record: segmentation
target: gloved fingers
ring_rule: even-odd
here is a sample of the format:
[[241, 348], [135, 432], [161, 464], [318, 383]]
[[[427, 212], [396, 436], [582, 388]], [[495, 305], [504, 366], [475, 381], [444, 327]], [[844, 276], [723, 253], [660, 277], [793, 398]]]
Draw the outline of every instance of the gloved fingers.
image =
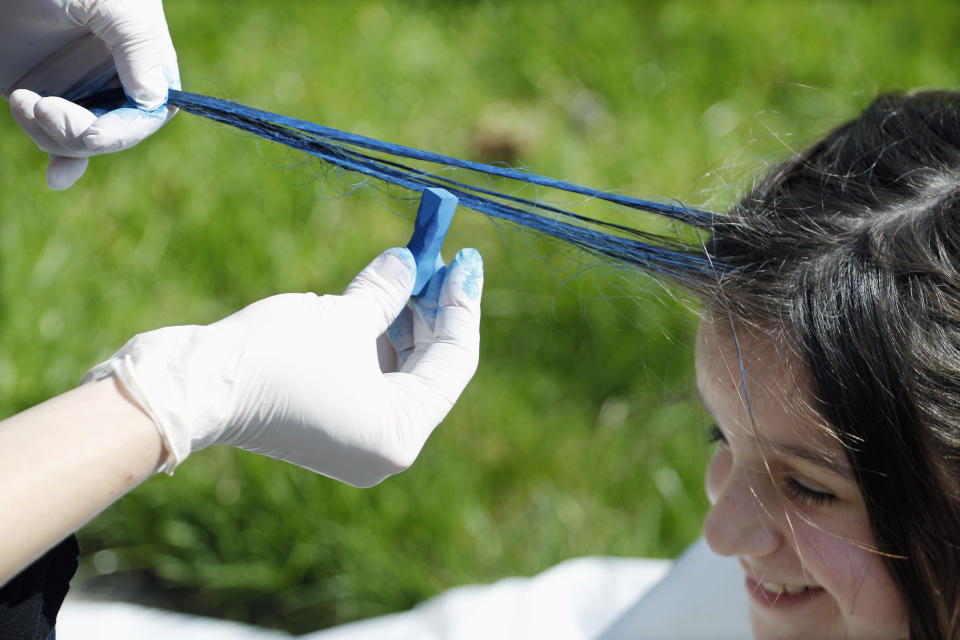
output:
[[470, 248], [464, 248], [457, 253], [449, 268], [440, 292], [439, 303], [442, 308], [461, 307], [475, 314], [479, 322], [480, 304], [484, 278], [482, 257], [476, 249]]
[[48, 137], [54, 147], [44, 150], [57, 155], [73, 157], [83, 157], [92, 155], [80, 138], [83, 134], [97, 118], [92, 112], [76, 104], [55, 96], [41, 97], [34, 105], [34, 121]]
[[415, 352], [407, 361], [401, 371], [414, 375], [426, 383], [427, 387], [432, 389], [451, 403], [458, 397], [477, 368], [479, 356], [479, 337], [480, 303], [483, 281], [483, 268], [481, 255], [474, 249], [464, 249], [458, 253], [447, 269], [439, 294], [437, 310], [434, 326], [430, 327], [418, 317], [414, 323]]
[[451, 314], [452, 310], [459, 308], [464, 309], [468, 315], [475, 315], [478, 323], [480, 299], [483, 282], [483, 271], [482, 258], [476, 250], [467, 248], [457, 253], [449, 267], [438, 270], [425, 289], [423, 295], [411, 299], [411, 305], [416, 311], [414, 327], [416, 344], [421, 349], [437, 340], [448, 339], [439, 323], [442, 317]]
[[118, 77], [127, 97], [133, 104], [102, 114], [76, 135], [76, 151], [89, 155], [128, 149], [154, 133], [175, 115], [177, 108], [164, 106], [170, 88], [180, 88], [180, 82], [176, 56], [159, 0], [94, 0], [89, 2], [70, 4], [65, 12], [71, 22], [93, 34], [69, 44], [25, 76], [19, 83], [22, 87], [40, 88], [49, 93], [64, 91], [61, 95], [71, 98], [86, 96], [114, 83]]
[[67, 155], [75, 157], [89, 156], [89, 151], [80, 139], [83, 134], [97, 118], [93, 113], [83, 107], [58, 97], [51, 96], [41, 98], [36, 103], [34, 108], [35, 120], [49, 136], [60, 149], [48, 151], [61, 155]]
[[347, 288], [343, 296], [344, 301], [356, 311], [355, 322], [362, 334], [369, 335], [371, 339], [383, 334], [403, 309], [412, 292], [415, 281], [416, 265], [411, 252], [405, 248], [392, 248], [384, 252], [360, 272]]
[[482, 258], [474, 249], [465, 249], [458, 253], [445, 272], [437, 299], [435, 324], [431, 329], [419, 313], [413, 314], [415, 349], [398, 373], [384, 376], [395, 390], [396, 421], [390, 433], [392, 458], [398, 471], [412, 464], [429, 435], [444, 418], [463, 391], [476, 369], [479, 357], [479, 336], [480, 302], [483, 280]]
[[149, 112], [131, 108], [123, 108], [112, 111], [98, 118], [87, 109], [58, 97], [42, 97], [30, 90], [18, 89], [10, 95], [11, 112], [15, 120], [40, 149], [51, 154], [51, 162], [47, 174], [48, 185], [54, 190], [63, 190], [75, 183], [84, 173], [91, 155], [130, 148], [162, 127], [176, 112], [176, 108], [168, 107]]
[[388, 365], [383, 358], [381, 360], [381, 371], [385, 373], [397, 371], [404, 366], [414, 349], [415, 345], [413, 324], [414, 320], [414, 311], [409, 307], [405, 307], [391, 324], [383, 335], [378, 340], [378, 347], [385, 342], [383, 348], [389, 350], [393, 357]]
[[11, 114], [16, 122], [42, 150], [52, 151], [56, 146], [50, 137], [36, 120], [34, 112], [35, 105], [40, 99], [39, 95], [31, 91], [19, 88], [10, 94], [10, 104]]
[[47, 182], [49, 187], [54, 190], [63, 190], [67, 189], [75, 183], [84, 173], [89, 163], [89, 159], [85, 157], [81, 158], [68, 157], [51, 154], [49, 164], [47, 170]]
[[[37, 94], [29, 90], [19, 89], [11, 93], [10, 100], [11, 113], [15, 120], [27, 134], [42, 150], [60, 155], [68, 155], [78, 152], [83, 143], [65, 145], [68, 124], [71, 130], [82, 125], [83, 116], [73, 112], [68, 115], [58, 109], [57, 98], [42, 98]], [[92, 119], [86, 118], [91, 122], [97, 118], [91, 114]], [[78, 116], [82, 122], [75, 121]], [[45, 106], [40, 108], [41, 103]]]
[[128, 0], [114, 3], [99, 2], [79, 3], [71, 8], [71, 17], [78, 24], [86, 26], [105, 43], [112, 53], [115, 67], [126, 94], [141, 109], [148, 112], [156, 110], [166, 102], [169, 86], [179, 88], [179, 76], [176, 57], [160, 0]]
[[82, 143], [89, 153], [107, 153], [129, 149], [154, 133], [175, 115], [177, 110], [172, 107], [161, 107], [152, 111], [147, 111], [131, 107], [122, 107], [106, 113], [92, 123], [82, 136]]

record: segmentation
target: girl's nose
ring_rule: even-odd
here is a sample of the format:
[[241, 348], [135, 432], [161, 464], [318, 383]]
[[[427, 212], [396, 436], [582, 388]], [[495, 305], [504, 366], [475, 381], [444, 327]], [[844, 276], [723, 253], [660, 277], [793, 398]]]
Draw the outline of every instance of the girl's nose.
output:
[[730, 464], [721, 478], [713, 477], [717, 472], [712, 463], [708, 475], [708, 491], [713, 505], [704, 523], [704, 536], [709, 546], [715, 553], [725, 556], [748, 556], [761, 557], [775, 553], [783, 540], [776, 521], [770, 514], [770, 505], [764, 505], [761, 491], [751, 484], [751, 480], [762, 484], [762, 480], [734, 465]]

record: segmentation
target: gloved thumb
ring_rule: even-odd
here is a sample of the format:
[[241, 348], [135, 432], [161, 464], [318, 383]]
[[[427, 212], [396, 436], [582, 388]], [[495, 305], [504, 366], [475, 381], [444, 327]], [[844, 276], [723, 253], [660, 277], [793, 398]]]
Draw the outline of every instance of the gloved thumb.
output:
[[359, 309], [357, 321], [366, 325], [362, 328], [373, 338], [383, 334], [405, 306], [412, 293], [416, 277], [416, 264], [411, 252], [405, 248], [393, 248], [385, 251], [359, 273], [346, 289], [343, 297]]

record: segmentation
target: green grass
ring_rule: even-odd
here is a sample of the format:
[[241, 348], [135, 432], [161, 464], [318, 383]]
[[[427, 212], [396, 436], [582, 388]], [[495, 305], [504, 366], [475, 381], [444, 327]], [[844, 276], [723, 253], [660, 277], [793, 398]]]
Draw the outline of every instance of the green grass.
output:
[[[81, 530], [85, 577], [95, 575], [94, 553], [110, 549], [120, 574], [138, 575], [170, 605], [300, 631], [409, 607], [453, 585], [539, 571], [565, 558], [587, 554], [673, 556], [698, 535], [706, 504], [702, 489], [706, 419], [693, 396], [691, 342], [695, 321], [688, 302], [674, 300], [655, 283], [616, 268], [602, 267], [570, 251], [461, 210], [445, 246], [477, 246], [487, 267], [481, 370], [412, 469], [370, 490], [357, 490], [278, 462], [218, 448], [193, 455], [172, 478], [155, 477]], [[854, 114], [880, 90], [955, 85], [960, 63], [960, 5], [948, 2], [612, 2], [337, 3], [191, 2], [168, 0], [165, 6], [180, 59], [184, 89], [225, 97], [343, 129], [462, 157], [482, 157], [481, 136], [509, 142], [518, 150], [517, 164], [591, 186], [722, 210], [759, 170]], [[5, 416], [69, 388], [134, 333], [170, 324], [206, 323], [280, 290], [338, 292], [371, 257], [409, 237], [413, 203], [374, 187], [350, 192], [354, 177], [326, 171], [313, 162], [186, 114], [132, 152], [94, 159], [84, 180], [65, 194], [45, 191], [44, 160], [2, 110], [0, 170], [0, 410]]]

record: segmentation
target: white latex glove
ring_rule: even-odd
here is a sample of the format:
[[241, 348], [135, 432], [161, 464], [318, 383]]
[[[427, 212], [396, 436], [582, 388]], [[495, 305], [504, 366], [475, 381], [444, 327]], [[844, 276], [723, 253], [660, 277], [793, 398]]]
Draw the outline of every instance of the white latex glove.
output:
[[412, 464], [434, 427], [445, 417], [476, 369], [479, 346], [479, 308], [483, 277], [481, 256], [472, 248], [459, 252], [449, 268], [435, 275], [435, 325], [431, 328], [419, 316], [408, 311], [397, 322], [409, 326], [411, 344], [398, 370], [381, 371], [376, 342], [405, 307], [415, 280], [415, 263], [408, 249], [388, 249], [357, 276], [343, 295], [286, 294], [264, 299], [213, 325], [164, 328], [134, 337], [109, 360], [90, 371], [84, 382], [114, 374], [157, 425], [169, 455], [162, 469], [170, 472], [190, 453], [212, 444], [226, 444], [278, 458], [357, 486], [370, 486]]
[[[0, 93], [10, 101], [12, 116], [41, 149], [51, 154], [46, 178], [51, 189], [69, 188], [85, 172], [89, 156], [130, 148], [156, 131], [174, 115], [177, 109], [165, 106], [168, 88], [180, 88], [177, 61], [160, 0], [0, 0]], [[122, 85], [128, 100], [121, 108], [94, 112], [69, 101]]]

